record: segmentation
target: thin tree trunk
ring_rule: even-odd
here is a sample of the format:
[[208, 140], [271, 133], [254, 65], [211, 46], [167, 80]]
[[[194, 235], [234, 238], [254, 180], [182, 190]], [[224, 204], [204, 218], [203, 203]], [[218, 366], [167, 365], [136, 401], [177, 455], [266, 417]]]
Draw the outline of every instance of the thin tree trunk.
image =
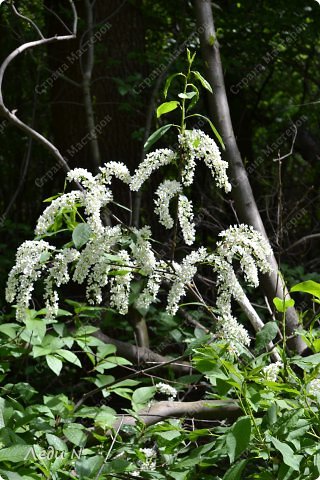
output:
[[92, 100], [91, 85], [94, 62], [94, 31], [93, 9], [94, 7], [89, 0], [85, 0], [87, 31], [87, 38], [86, 40], [88, 44], [87, 58], [85, 60], [85, 65], [83, 73], [83, 79], [82, 83], [84, 100], [84, 104], [88, 129], [90, 136], [90, 146], [92, 157], [92, 162], [97, 174], [99, 170], [99, 166], [101, 166], [101, 159], [98, 140], [95, 128], [96, 127], [95, 118]]
[[[195, 7], [200, 35], [200, 40], [203, 58], [207, 68], [208, 79], [213, 89], [214, 94], [209, 96], [209, 104], [210, 112], [226, 146], [224, 154], [225, 160], [228, 161], [232, 185], [232, 195], [237, 213], [241, 221], [251, 225], [267, 239], [267, 235], [258, 209], [256, 204], [248, 177], [242, 161], [233, 130], [225, 86], [219, 47], [216, 35], [210, 0], [195, 0]], [[270, 259], [274, 272], [270, 275], [263, 275], [262, 280], [262, 287], [271, 305], [273, 305], [272, 301], [275, 296], [288, 299], [288, 292], [284, 283], [278, 273], [278, 265], [276, 259], [273, 254]], [[287, 334], [291, 336], [299, 326], [298, 316], [294, 308], [287, 309], [286, 320]], [[301, 353], [306, 347], [300, 336], [292, 336], [288, 346]]]

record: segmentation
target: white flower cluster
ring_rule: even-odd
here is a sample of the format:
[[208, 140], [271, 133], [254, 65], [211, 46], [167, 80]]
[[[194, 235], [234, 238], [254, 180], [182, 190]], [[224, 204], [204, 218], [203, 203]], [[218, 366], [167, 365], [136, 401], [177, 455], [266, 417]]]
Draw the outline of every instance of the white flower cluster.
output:
[[128, 312], [129, 302], [130, 287], [133, 276], [132, 269], [135, 265], [133, 261], [131, 261], [130, 257], [127, 251], [121, 250], [117, 254], [122, 260], [124, 265], [120, 271], [115, 272], [115, 275], [111, 277], [110, 284], [110, 305], [116, 309], [120, 314], [125, 314]]
[[84, 200], [84, 196], [82, 192], [78, 191], [72, 191], [72, 192], [62, 195], [53, 200], [50, 205], [46, 208], [42, 214], [38, 219], [35, 231], [36, 235], [44, 235], [48, 230], [54, 223], [56, 216], [64, 209], [71, 209], [78, 203], [83, 204]]
[[148, 275], [152, 273], [156, 266], [156, 260], [154, 252], [152, 250], [151, 244], [149, 240], [151, 236], [151, 231], [150, 227], [146, 226], [141, 229], [133, 229], [133, 232], [136, 236], [136, 242], [131, 245], [131, 249], [132, 255], [141, 271], [144, 275]]
[[[86, 293], [89, 303], [94, 304], [100, 304], [102, 300], [102, 289], [109, 283], [109, 271], [117, 269], [117, 262], [110, 260], [109, 253], [112, 247], [114, 247], [120, 239], [122, 235], [121, 229], [118, 225], [114, 227], [105, 227], [103, 234], [95, 237], [91, 238], [82, 251], [80, 256], [77, 261], [73, 277], [74, 281], [81, 284], [87, 279], [87, 288]], [[116, 256], [113, 257], [117, 260]]]
[[167, 312], [172, 315], [176, 313], [179, 307], [178, 307], [181, 297], [185, 295], [186, 291], [186, 287], [192, 280], [197, 271], [197, 267], [196, 264], [199, 263], [204, 262], [207, 256], [207, 250], [203, 247], [201, 247], [197, 250], [192, 252], [184, 258], [180, 265], [175, 263], [173, 264], [175, 271], [175, 277], [171, 288], [168, 295]]
[[101, 219], [101, 209], [113, 200], [113, 196], [111, 190], [105, 187], [101, 182], [101, 178], [98, 176], [95, 177], [84, 169], [80, 168], [77, 168], [67, 173], [67, 178], [70, 182], [75, 180], [84, 186], [85, 190], [83, 194], [83, 203], [85, 208], [85, 212], [87, 216], [87, 222], [93, 232], [97, 234], [103, 233], [104, 229], [103, 223]]
[[317, 397], [320, 397], [320, 378], [316, 378], [316, 379], [311, 380], [307, 388], [309, 395]]
[[100, 167], [100, 173], [97, 178], [104, 184], [109, 185], [111, 182], [113, 176], [118, 179], [127, 184], [131, 183], [131, 176], [129, 171], [127, 167], [121, 162], [108, 162], [104, 167]]
[[251, 226], [242, 224], [229, 227], [218, 235], [223, 239], [217, 243], [217, 254], [231, 264], [234, 258], [238, 259], [248, 284], [255, 287], [259, 286], [258, 273], [258, 269], [263, 273], [270, 273], [272, 269], [268, 259], [272, 252], [269, 243], [264, 239], [262, 235]]
[[42, 272], [46, 266], [46, 261], [51, 256], [55, 249], [55, 247], [49, 245], [46, 241], [41, 240], [39, 241], [25, 241], [19, 248], [16, 255], [16, 263], [9, 275], [6, 291], [6, 300], [11, 303], [15, 300], [17, 305], [16, 316], [17, 320], [23, 320], [25, 312], [29, 305], [34, 287], [34, 283], [40, 278]]
[[156, 192], [155, 206], [155, 212], [159, 217], [159, 221], [165, 228], [170, 229], [174, 227], [174, 221], [171, 215], [169, 210], [170, 202], [176, 195], [182, 191], [182, 187], [179, 181], [171, 180], [166, 180], [162, 183], [161, 183]]
[[186, 196], [182, 195], [179, 195], [178, 208], [178, 217], [184, 239], [184, 240], [187, 245], [192, 245], [195, 240], [195, 226], [193, 220], [194, 215], [193, 214], [193, 209], [192, 202], [188, 200]]
[[141, 447], [140, 452], [144, 455], [145, 459], [144, 461], [139, 461], [138, 466], [139, 470], [136, 470], [132, 472], [130, 472], [130, 475], [134, 477], [140, 477], [140, 472], [145, 471], [152, 471], [156, 470], [156, 461], [157, 453], [155, 449], [151, 448], [142, 448]]
[[262, 371], [267, 381], [276, 382], [278, 378], [279, 372], [283, 367], [283, 363], [281, 361], [277, 361], [277, 362], [269, 364], [262, 369]]
[[58, 305], [59, 297], [55, 287], [59, 287], [63, 284], [67, 284], [69, 282], [70, 278], [68, 269], [68, 265], [73, 262], [78, 258], [79, 258], [80, 254], [77, 250], [71, 248], [67, 248], [60, 253], [55, 256], [52, 262], [52, 266], [48, 270], [48, 275], [45, 279], [45, 292], [44, 297], [46, 301], [47, 314], [47, 318], [52, 319], [55, 317], [58, 311]]
[[244, 294], [241, 286], [235, 274], [232, 263], [235, 257], [240, 261], [240, 265], [244, 273], [247, 283], [256, 287], [259, 283], [258, 276], [258, 270], [265, 272], [271, 272], [271, 267], [268, 261], [268, 257], [271, 253], [271, 249], [269, 245], [260, 233], [256, 232], [253, 228], [246, 225], [240, 225], [238, 226], [232, 226], [220, 233], [222, 240], [217, 243], [217, 248], [216, 253], [208, 256], [207, 261], [212, 264], [213, 269], [217, 275], [217, 284], [218, 288], [216, 304], [220, 312], [219, 316], [218, 327], [223, 337], [230, 342], [231, 346], [236, 350], [236, 343], [232, 339], [236, 340], [245, 345], [249, 345], [250, 341], [249, 336], [243, 326], [238, 323], [231, 313], [231, 299], [241, 300]]
[[136, 171], [131, 180], [130, 187], [132, 191], [138, 191], [141, 187], [143, 183], [147, 180], [154, 171], [158, 169], [162, 166], [167, 165], [171, 163], [175, 160], [176, 156], [175, 152], [170, 149], [159, 149], [146, 155], [145, 159], [140, 164]]
[[161, 383], [156, 384], [155, 386], [158, 392], [160, 393], [168, 396], [168, 400], [172, 401], [176, 398], [178, 393], [176, 389], [170, 385], [165, 383], [159, 382]]
[[196, 130], [186, 130], [183, 135], [179, 135], [179, 141], [183, 154], [183, 158], [185, 163], [182, 175], [182, 183], [187, 186], [192, 184], [193, 180], [196, 163], [196, 160], [203, 160], [210, 170], [213, 177], [216, 181], [217, 186], [224, 189], [227, 194], [231, 189], [231, 185], [228, 180], [226, 172], [228, 166], [227, 162], [223, 161], [217, 144], [210, 137], [200, 130], [194, 129]]
[[217, 326], [222, 337], [225, 340], [229, 343], [232, 350], [236, 353], [238, 352], [238, 343], [246, 346], [250, 346], [250, 339], [247, 330], [228, 312], [223, 314], [219, 319], [217, 323]]

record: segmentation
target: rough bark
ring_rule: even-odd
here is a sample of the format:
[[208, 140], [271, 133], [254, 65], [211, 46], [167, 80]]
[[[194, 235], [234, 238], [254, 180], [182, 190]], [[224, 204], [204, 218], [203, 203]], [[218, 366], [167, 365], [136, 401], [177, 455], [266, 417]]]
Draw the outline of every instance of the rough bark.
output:
[[[195, 0], [195, 7], [200, 35], [200, 41], [203, 58], [207, 68], [207, 76], [215, 94], [209, 96], [209, 103], [210, 113], [222, 137], [226, 147], [224, 158], [228, 163], [232, 186], [232, 195], [237, 213], [241, 221], [251, 225], [267, 239], [268, 239], [260, 214], [255, 201], [251, 187], [237, 144], [232, 125], [228, 101], [225, 88], [223, 71], [218, 41], [216, 35], [210, 0]], [[286, 287], [278, 273], [278, 266], [275, 256], [271, 255], [270, 262], [273, 268], [273, 273], [262, 277], [261, 284], [271, 306], [272, 301], [275, 296], [283, 298], [284, 294], [289, 299]], [[292, 337], [288, 345], [300, 354], [306, 347], [300, 336], [293, 335], [299, 325], [298, 316], [294, 308], [289, 308], [286, 315], [286, 322], [287, 334]]]

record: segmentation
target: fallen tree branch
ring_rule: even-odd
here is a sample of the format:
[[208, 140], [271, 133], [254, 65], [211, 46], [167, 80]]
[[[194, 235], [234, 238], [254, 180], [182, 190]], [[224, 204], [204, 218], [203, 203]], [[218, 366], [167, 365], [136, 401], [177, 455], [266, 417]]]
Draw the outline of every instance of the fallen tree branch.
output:
[[[153, 404], [149, 407], [139, 411], [138, 416], [140, 420], [147, 426], [153, 425], [169, 418], [184, 418], [202, 420], [229, 420], [233, 421], [242, 415], [242, 411], [238, 404], [233, 401], [207, 400], [200, 400], [192, 402], [161, 401]], [[130, 415], [119, 415], [119, 418], [113, 426], [115, 430], [126, 425], [136, 425], [137, 419]]]

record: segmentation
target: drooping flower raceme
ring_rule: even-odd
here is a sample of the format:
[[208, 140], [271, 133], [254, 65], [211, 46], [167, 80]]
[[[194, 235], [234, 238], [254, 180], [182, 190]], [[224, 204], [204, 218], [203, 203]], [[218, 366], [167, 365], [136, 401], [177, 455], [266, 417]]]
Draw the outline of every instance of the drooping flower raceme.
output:
[[72, 191], [72, 192], [64, 194], [58, 197], [52, 201], [50, 205], [46, 208], [42, 214], [38, 219], [35, 231], [36, 235], [43, 235], [47, 233], [49, 229], [54, 223], [56, 217], [64, 208], [71, 209], [79, 203], [82, 204], [84, 203], [84, 196], [82, 192], [78, 191]]
[[227, 341], [230, 345], [232, 350], [236, 353], [238, 352], [238, 345], [240, 344], [246, 346], [250, 346], [250, 338], [246, 329], [228, 312], [218, 317], [217, 328], [223, 339]]
[[258, 286], [259, 282], [258, 275], [258, 270], [264, 273], [272, 271], [268, 258], [271, 253], [271, 248], [262, 235], [251, 227], [244, 225], [238, 225], [230, 227], [219, 234], [223, 239], [217, 243], [217, 248], [216, 253], [209, 255], [207, 260], [212, 266], [217, 275], [217, 295], [216, 304], [219, 311], [218, 319], [218, 326], [223, 337], [227, 339], [232, 343], [232, 339], [236, 340], [245, 345], [249, 345], [249, 336], [243, 327], [232, 317], [231, 308], [231, 300], [233, 298], [241, 302], [244, 296], [243, 290], [236, 276], [233, 266], [233, 260], [238, 258], [246, 280], [249, 285]]
[[113, 199], [112, 191], [100, 183], [100, 177], [94, 177], [84, 169], [78, 168], [68, 172], [67, 177], [69, 181], [77, 181], [84, 186], [85, 190], [82, 197], [87, 217], [87, 222], [93, 232], [97, 234], [103, 233], [104, 227], [101, 217], [101, 209], [111, 202]]
[[141, 187], [144, 182], [148, 179], [153, 172], [161, 167], [161, 166], [168, 165], [174, 161], [176, 157], [176, 153], [170, 149], [159, 149], [147, 154], [144, 160], [140, 164], [131, 180], [130, 187], [132, 191], [138, 191]]
[[123, 268], [120, 272], [119, 270], [117, 275], [111, 277], [110, 284], [110, 305], [116, 309], [120, 314], [124, 314], [128, 313], [130, 288], [131, 282], [133, 278], [132, 269], [135, 265], [131, 259], [127, 251], [122, 250], [118, 252], [118, 256], [120, 257], [124, 264]]
[[129, 171], [127, 167], [121, 162], [109, 162], [103, 166], [105, 167], [100, 167], [100, 173], [97, 177], [99, 182], [106, 185], [110, 184], [113, 176], [118, 179], [127, 184], [131, 183], [131, 176]]
[[131, 249], [132, 255], [137, 265], [140, 269], [142, 274], [148, 275], [152, 273], [155, 268], [156, 264], [156, 260], [154, 252], [152, 250], [151, 244], [149, 240], [151, 236], [151, 228], [146, 226], [139, 230], [135, 229], [132, 230], [136, 237], [136, 241], [131, 245]]
[[16, 256], [16, 263], [9, 275], [6, 291], [6, 300], [11, 303], [15, 300], [17, 305], [16, 316], [17, 320], [23, 320], [25, 312], [29, 305], [34, 287], [34, 283], [39, 279], [46, 266], [46, 259], [47, 261], [56, 249], [41, 239], [40, 241], [25, 241], [18, 249]]
[[187, 245], [192, 245], [195, 240], [195, 226], [193, 220], [194, 216], [193, 213], [193, 209], [192, 202], [188, 200], [186, 196], [182, 195], [179, 195], [178, 206], [178, 217], [184, 240]]
[[171, 288], [168, 295], [167, 308], [167, 312], [172, 315], [173, 315], [177, 312], [179, 303], [181, 298], [185, 295], [186, 291], [186, 286], [191, 282], [197, 271], [197, 263], [204, 262], [207, 256], [207, 250], [203, 247], [201, 247], [197, 250], [192, 252], [184, 258], [181, 264], [173, 264], [175, 271], [175, 277]]
[[56, 315], [58, 311], [58, 303], [59, 297], [56, 288], [61, 286], [61, 284], [67, 284], [70, 279], [68, 268], [69, 264], [73, 263], [80, 255], [78, 251], [72, 248], [66, 248], [61, 252], [56, 255], [53, 260], [52, 265], [48, 270], [48, 274], [44, 281], [45, 286], [45, 290], [44, 299], [46, 300], [47, 318], [53, 319]]
[[245, 276], [246, 281], [251, 285], [255, 287], [259, 286], [258, 273], [258, 269], [263, 273], [270, 273], [272, 268], [268, 259], [272, 252], [269, 243], [264, 239], [262, 235], [251, 226], [241, 224], [230, 227], [226, 230], [220, 233], [218, 237], [222, 237], [221, 241], [217, 242], [217, 254], [231, 264], [234, 259], [238, 259]]
[[182, 151], [184, 166], [182, 174], [182, 181], [183, 185], [187, 186], [192, 184], [197, 160], [203, 160], [209, 169], [219, 188], [223, 188], [227, 194], [231, 189], [231, 185], [228, 180], [226, 172], [228, 166], [227, 162], [222, 161], [220, 151], [216, 143], [210, 137], [200, 130], [195, 129], [193, 130], [186, 130], [183, 134], [179, 135], [179, 141]]
[[174, 224], [174, 220], [170, 214], [169, 208], [171, 200], [180, 192], [182, 191], [182, 187], [180, 183], [174, 180], [166, 180], [162, 183], [161, 183], [156, 192], [155, 206], [155, 212], [159, 217], [159, 221], [165, 228], [169, 229], [173, 228]]
[[77, 261], [73, 276], [73, 280], [81, 285], [87, 278], [87, 298], [90, 304], [101, 303], [102, 299], [102, 289], [108, 284], [109, 278], [109, 272], [116, 269], [116, 261], [112, 262], [109, 255], [111, 248], [115, 246], [122, 236], [120, 225], [113, 227], [105, 227], [103, 234], [92, 238], [86, 245]]

